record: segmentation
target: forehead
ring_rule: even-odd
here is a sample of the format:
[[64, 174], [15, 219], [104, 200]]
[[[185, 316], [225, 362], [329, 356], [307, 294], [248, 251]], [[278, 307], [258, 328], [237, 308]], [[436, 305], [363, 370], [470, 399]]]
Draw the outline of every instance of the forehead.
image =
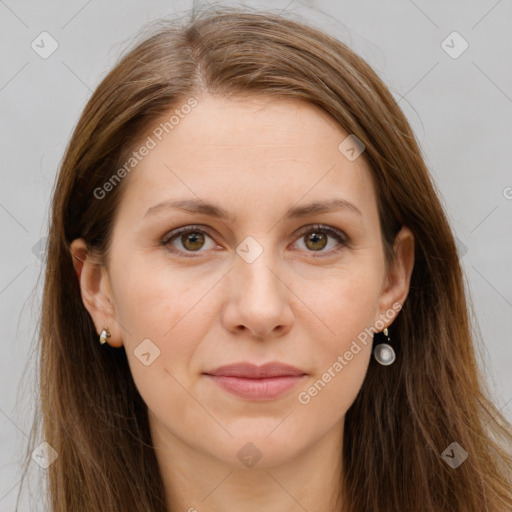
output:
[[239, 207], [264, 207], [272, 203], [282, 206], [297, 203], [306, 195], [308, 200], [317, 200], [338, 190], [347, 199], [357, 203], [374, 202], [375, 196], [368, 166], [363, 157], [351, 161], [340, 151], [339, 146], [349, 135], [327, 112], [302, 100], [261, 97], [230, 99], [223, 97], [206, 95], [198, 97], [196, 106], [182, 111], [170, 123], [171, 115], [181, 109], [179, 105], [142, 135], [136, 149], [146, 142], [151, 148], [130, 173], [123, 201], [128, 202], [135, 208], [146, 206], [144, 212], [138, 212], [138, 218], [155, 203], [172, 197], [219, 198], [234, 205], [239, 200]]

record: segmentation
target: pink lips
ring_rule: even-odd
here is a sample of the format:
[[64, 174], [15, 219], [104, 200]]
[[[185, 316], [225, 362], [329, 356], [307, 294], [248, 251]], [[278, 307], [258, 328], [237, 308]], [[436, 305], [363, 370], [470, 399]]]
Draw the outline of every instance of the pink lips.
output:
[[248, 363], [236, 363], [231, 365], [223, 366], [211, 371], [204, 373], [218, 385], [225, 390], [240, 397], [252, 400], [267, 400], [279, 397], [296, 386], [306, 374], [306, 372], [291, 366], [276, 362], [272, 362], [262, 366], [258, 366]]

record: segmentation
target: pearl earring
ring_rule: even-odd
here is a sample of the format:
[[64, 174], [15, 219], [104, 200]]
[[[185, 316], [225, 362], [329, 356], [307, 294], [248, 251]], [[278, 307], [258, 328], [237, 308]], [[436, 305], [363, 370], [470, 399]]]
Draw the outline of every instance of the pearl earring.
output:
[[[374, 349], [373, 354], [376, 361], [380, 364], [386, 366], [390, 365], [395, 362], [396, 356], [395, 352], [390, 344], [386, 343], [382, 343], [377, 345]], [[391, 341], [388, 335], [388, 330], [386, 327], [383, 331], [383, 333], [387, 338], [390, 343]]]
[[102, 345], [106, 343], [107, 342], [107, 338], [109, 338], [111, 337], [111, 333], [109, 332], [108, 327], [106, 327], [104, 326], [103, 330], [100, 336], [99, 340]]

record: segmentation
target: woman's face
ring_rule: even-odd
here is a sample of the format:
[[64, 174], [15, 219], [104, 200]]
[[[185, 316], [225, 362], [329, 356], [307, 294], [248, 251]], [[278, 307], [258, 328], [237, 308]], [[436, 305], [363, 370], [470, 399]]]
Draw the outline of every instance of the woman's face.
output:
[[[396, 264], [386, 271], [377, 208], [377, 198], [366, 162], [351, 149], [347, 134], [324, 111], [298, 100], [254, 99], [232, 100], [205, 95], [160, 141], [152, 131], [142, 136], [142, 145], [151, 137], [155, 144], [125, 178], [127, 187], [116, 215], [109, 266], [96, 273], [87, 258], [82, 273], [83, 298], [99, 333], [106, 324], [112, 333], [109, 344], [125, 347], [133, 379], [148, 409], [153, 437], [175, 453], [194, 452], [237, 468], [257, 463], [262, 469], [294, 458], [325, 439], [342, 439], [344, 417], [363, 383], [371, 354], [371, 335], [363, 342], [365, 329], [389, 327], [407, 294], [412, 263], [412, 235], [405, 227], [398, 236]], [[274, 361], [297, 368], [299, 374], [258, 379], [239, 368], [212, 376], [221, 366], [247, 363], [260, 366]], [[73, 247], [78, 252], [80, 241], [75, 241]]]

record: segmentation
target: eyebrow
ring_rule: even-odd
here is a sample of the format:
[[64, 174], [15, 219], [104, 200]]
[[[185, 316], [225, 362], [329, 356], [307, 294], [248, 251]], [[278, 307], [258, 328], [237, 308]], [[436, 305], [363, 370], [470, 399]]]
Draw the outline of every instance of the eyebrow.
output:
[[[149, 208], [145, 213], [144, 218], [169, 209], [176, 209], [191, 213], [195, 213], [204, 214], [216, 218], [227, 220], [233, 222], [235, 216], [230, 215], [227, 210], [219, 206], [204, 201], [199, 199], [183, 199], [179, 200], [169, 200], [163, 201]], [[339, 210], [344, 210], [352, 212], [362, 216], [361, 212], [355, 205], [344, 199], [338, 198], [318, 202], [314, 202], [303, 206], [294, 206], [287, 211], [284, 218], [299, 218], [315, 214], [326, 213]]]

